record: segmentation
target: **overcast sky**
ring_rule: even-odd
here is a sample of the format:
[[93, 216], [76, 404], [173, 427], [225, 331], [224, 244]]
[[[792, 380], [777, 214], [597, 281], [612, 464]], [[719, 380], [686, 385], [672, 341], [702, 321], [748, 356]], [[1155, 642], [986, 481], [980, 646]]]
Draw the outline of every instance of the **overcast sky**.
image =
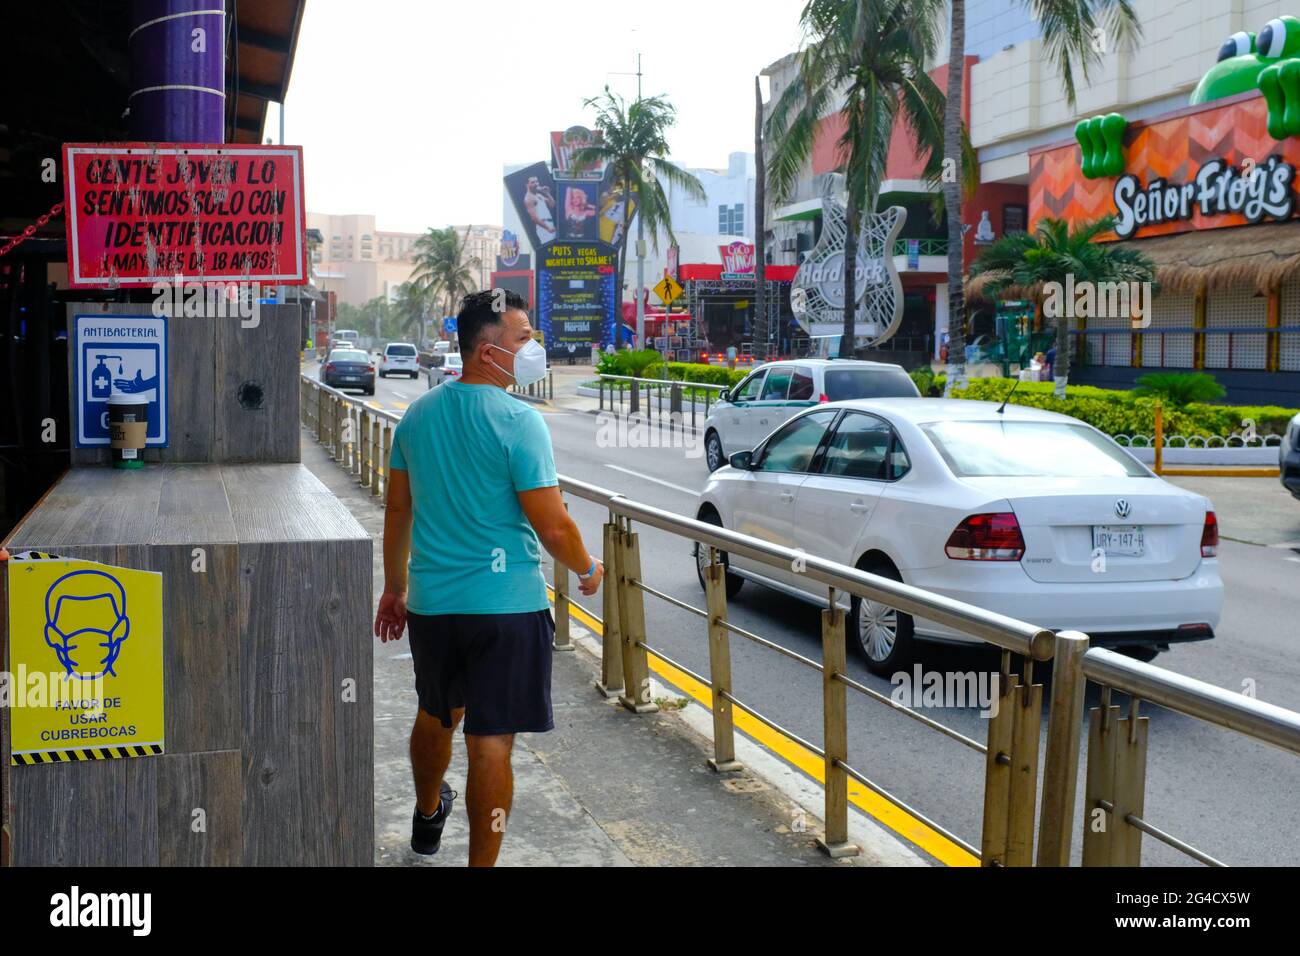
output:
[[[605, 84], [628, 98], [636, 93], [636, 71], [636, 52], [641, 51], [644, 95], [666, 94], [678, 109], [678, 123], [671, 133], [672, 159], [684, 166], [725, 167], [728, 153], [753, 149], [753, 78], [757, 71], [799, 46], [798, 15], [806, 0], [674, 0], [555, 3], [498, 0], [308, 0], [285, 109], [286, 142], [303, 146], [308, 209], [324, 214], [374, 213], [379, 229], [414, 232], [451, 223], [502, 222], [502, 163], [549, 159], [548, 131], [591, 122], [582, 100], [600, 93]], [[278, 136], [278, 112], [273, 105], [268, 115], [267, 135]]]

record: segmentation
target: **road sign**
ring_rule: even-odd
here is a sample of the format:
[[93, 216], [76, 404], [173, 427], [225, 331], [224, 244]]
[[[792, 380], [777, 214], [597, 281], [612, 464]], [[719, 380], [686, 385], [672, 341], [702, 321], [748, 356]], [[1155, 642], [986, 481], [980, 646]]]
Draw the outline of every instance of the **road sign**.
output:
[[679, 297], [683, 293], [683, 288], [671, 275], [665, 275], [663, 279], [654, 287], [654, 291], [664, 305], [669, 305]]
[[149, 403], [146, 447], [165, 447], [168, 443], [168, 421], [167, 318], [163, 317], [91, 313], [74, 315], [76, 447], [110, 446], [111, 442], [108, 420], [108, 401], [113, 392], [140, 397]]
[[457, 318], [454, 316], [449, 316], [443, 319], [443, 331], [448, 334], [457, 334]]
[[11, 709], [12, 765], [156, 755], [164, 751], [162, 574], [25, 551], [7, 562], [9, 597], [9, 659], [12, 670], [26, 678], [14, 691], [25, 695], [21, 705]]

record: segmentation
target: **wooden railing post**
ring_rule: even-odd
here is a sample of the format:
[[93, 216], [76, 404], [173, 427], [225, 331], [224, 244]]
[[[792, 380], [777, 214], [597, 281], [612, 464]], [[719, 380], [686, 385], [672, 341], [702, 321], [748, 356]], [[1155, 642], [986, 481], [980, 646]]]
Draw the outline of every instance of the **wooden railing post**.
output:
[[823, 646], [822, 695], [824, 728], [825, 836], [817, 841], [818, 846], [829, 856], [836, 859], [859, 854], [859, 848], [848, 841], [848, 775], [844, 768], [847, 763], [847, 687], [835, 677], [847, 671], [845, 635], [845, 611], [837, 605], [835, 591], [831, 588], [828, 608], [822, 612], [822, 640]]
[[735, 757], [733, 705], [728, 696], [732, 695], [731, 667], [729, 649], [729, 633], [725, 625], [727, 617], [727, 603], [725, 577], [726, 569], [719, 559], [717, 550], [709, 547], [710, 561], [705, 576], [708, 619], [707, 627], [710, 661], [711, 704], [713, 719], [714, 757], [707, 761], [715, 771], [726, 772], [744, 769]]
[[1052, 688], [1043, 772], [1037, 866], [1069, 866], [1081, 737], [1081, 725], [1087, 679], [1083, 670], [1083, 658], [1089, 647], [1089, 638], [1080, 632], [1062, 631], [1055, 635]]
[[621, 591], [620, 532], [616, 517], [611, 513], [603, 528], [603, 559], [605, 576], [602, 588], [602, 608], [603, 622], [601, 668], [601, 677], [595, 686], [605, 698], [622, 697], [624, 690], [621, 626], [620, 595]]
[[655, 712], [659, 709], [651, 694], [647, 652], [645, 648], [646, 634], [643, 595], [639, 587], [632, 583], [641, 581], [638, 534], [625, 527], [621, 532], [619, 591], [620, 628], [623, 641], [623, 659], [624, 689], [620, 699], [625, 708], [639, 714]]

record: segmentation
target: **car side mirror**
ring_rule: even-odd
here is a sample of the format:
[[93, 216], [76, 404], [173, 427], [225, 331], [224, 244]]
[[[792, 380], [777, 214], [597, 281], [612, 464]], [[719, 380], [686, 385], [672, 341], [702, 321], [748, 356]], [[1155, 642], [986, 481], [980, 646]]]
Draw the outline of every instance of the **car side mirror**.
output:
[[718, 400], [722, 402], [728, 402], [731, 400], [730, 389], [723, 389], [718, 395]]
[[753, 451], [741, 451], [731, 455], [728, 462], [731, 467], [738, 470], [752, 470], [753, 455]]

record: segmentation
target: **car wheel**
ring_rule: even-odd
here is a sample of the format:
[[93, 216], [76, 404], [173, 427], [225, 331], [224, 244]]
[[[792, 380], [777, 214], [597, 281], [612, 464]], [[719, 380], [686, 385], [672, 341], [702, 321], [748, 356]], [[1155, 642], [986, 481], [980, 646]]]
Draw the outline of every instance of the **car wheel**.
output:
[[1161, 653], [1161, 648], [1148, 645], [1130, 645], [1115, 648], [1117, 652], [1125, 655], [1142, 662], [1151, 662], [1155, 657]]
[[[846, 626], [846, 637], [849, 644], [857, 649], [869, 670], [878, 675], [887, 676], [910, 663], [914, 653], [914, 624], [912, 616], [876, 601], [853, 596]], [[861, 569], [901, 583], [901, 575], [892, 567], [884, 565], [865, 565]]]
[[[696, 542], [694, 546], [694, 553], [697, 571], [697, 576], [702, 589], [706, 589], [705, 571], [709, 564], [709, 548]], [[726, 595], [728, 599], [734, 598], [740, 591], [744, 583], [744, 579], [728, 571], [725, 575]], [[717, 513], [710, 508], [700, 514], [698, 520], [719, 527], [723, 527], [723, 523]], [[728, 554], [721, 552], [720, 558], [724, 568], [729, 566]]]
[[706, 463], [710, 473], [717, 470], [726, 463], [720, 438], [715, 431], [708, 431], [705, 438], [705, 451]]

